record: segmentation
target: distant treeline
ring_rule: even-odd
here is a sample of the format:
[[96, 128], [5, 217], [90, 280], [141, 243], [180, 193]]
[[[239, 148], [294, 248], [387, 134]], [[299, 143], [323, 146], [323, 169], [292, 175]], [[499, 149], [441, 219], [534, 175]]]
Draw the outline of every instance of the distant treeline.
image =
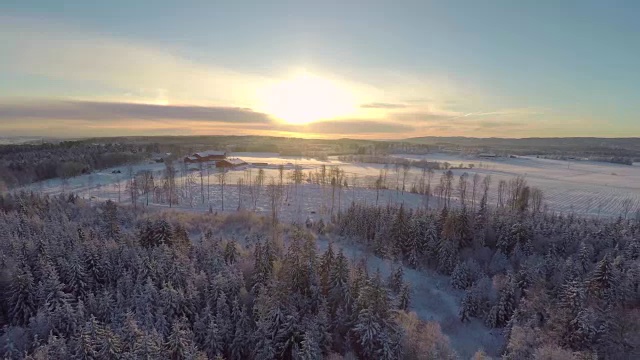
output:
[[142, 160], [147, 157], [153, 149], [154, 145], [114, 144], [95, 144], [79, 141], [67, 141], [56, 144], [47, 143], [38, 145], [10, 145], [0, 146], [0, 183], [9, 188], [24, 185], [35, 182], [59, 177], [66, 178], [72, 177], [98, 169], [102, 169]]
[[414, 160], [383, 155], [344, 155], [338, 157], [339, 160], [345, 162], [353, 162], [396, 165], [407, 165], [420, 168], [439, 170], [441, 169], [445, 169], [465, 168], [463, 163], [457, 167], [447, 162], [439, 162], [424, 160]]
[[[630, 157], [616, 156], [592, 156], [584, 159], [598, 162], [605, 162], [617, 164], [629, 165], [633, 165], [634, 159]], [[548, 159], [561, 160], [568, 161], [577, 159], [572, 156], [560, 155], [546, 155], [542, 157]]]

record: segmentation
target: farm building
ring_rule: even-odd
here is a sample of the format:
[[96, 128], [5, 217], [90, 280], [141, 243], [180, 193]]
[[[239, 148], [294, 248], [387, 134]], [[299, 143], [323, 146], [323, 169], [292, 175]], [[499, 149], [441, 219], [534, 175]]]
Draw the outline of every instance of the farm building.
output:
[[220, 160], [216, 162], [216, 167], [219, 168], [233, 168], [243, 166], [248, 164], [244, 161], [240, 159], [236, 158], [233, 159], [228, 159]]
[[205, 162], [222, 160], [226, 159], [227, 155], [226, 151], [205, 151], [201, 152], [198, 152], [184, 158], [184, 163], [192, 163]]

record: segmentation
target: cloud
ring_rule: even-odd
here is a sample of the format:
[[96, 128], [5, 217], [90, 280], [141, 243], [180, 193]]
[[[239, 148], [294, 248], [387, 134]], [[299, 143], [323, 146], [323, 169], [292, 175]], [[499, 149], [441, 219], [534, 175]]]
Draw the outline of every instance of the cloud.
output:
[[479, 121], [476, 123], [479, 129], [483, 130], [488, 129], [493, 129], [500, 128], [504, 129], [507, 128], [512, 129], [523, 128], [525, 124], [521, 122], [507, 121], [504, 120], [500, 121], [488, 120], [486, 121]]
[[[243, 67], [221, 65], [195, 58], [184, 48], [175, 48], [92, 32], [85, 29], [53, 23], [0, 15], [0, 74], [20, 75], [38, 79], [38, 83], [12, 88], [0, 88], [0, 96], [33, 96], [28, 91], [39, 90], [39, 96], [70, 95], [77, 99], [92, 100], [179, 103], [249, 107], [263, 111], [269, 108], [264, 95], [285, 81], [304, 73], [294, 63], [282, 64], [288, 71], [275, 72], [257, 68], [248, 71]], [[342, 78], [318, 69], [312, 73], [353, 95], [353, 108], [380, 95], [380, 90], [364, 82], [348, 78]], [[56, 87], [55, 94], [49, 89], [52, 82]], [[204, 52], [216, 49], [199, 49]]]
[[324, 121], [313, 123], [309, 126], [309, 130], [318, 133], [345, 134], [362, 134], [385, 133], [400, 133], [412, 131], [414, 127], [398, 123], [362, 120], [337, 120], [335, 121]]
[[104, 102], [69, 100], [45, 101], [31, 100], [19, 102], [0, 102], [0, 128], [4, 131], [20, 131], [31, 134], [80, 135], [89, 135], [97, 133], [104, 135], [148, 134], [153, 135], [165, 134], [169, 135], [230, 133], [239, 134], [262, 133], [294, 133], [304, 136], [324, 136], [328, 135], [362, 137], [379, 135], [384, 136], [409, 133], [415, 130], [415, 126], [392, 121], [380, 121], [372, 119], [350, 119], [324, 120], [303, 125], [287, 124], [278, 121], [266, 114], [245, 108], [180, 105], [164, 105], [118, 102]]
[[240, 124], [246, 124], [250, 123], [261, 124], [270, 124], [272, 120], [268, 115], [245, 108], [165, 105], [115, 102], [69, 101], [47, 101], [43, 102], [29, 101], [18, 103], [0, 103], [0, 121], [3, 120], [12, 122], [25, 119], [46, 121], [51, 120], [111, 121], [140, 119], [145, 120], [201, 121]]
[[333, 120], [321, 121], [299, 126], [293, 125], [286, 125], [280, 128], [281, 130], [301, 133], [324, 134], [347, 135], [387, 134], [407, 133], [412, 131], [416, 128], [405, 124], [390, 122], [378, 121], [366, 119], [342, 119], [340, 120]]
[[390, 103], [374, 102], [372, 103], [363, 104], [359, 107], [369, 109], [398, 109], [405, 108], [408, 106], [404, 104]]
[[545, 111], [541, 109], [527, 108], [514, 108], [510, 109], [503, 109], [491, 111], [479, 112], [475, 112], [465, 113], [458, 116], [464, 118], [489, 117], [524, 117], [529, 116], [540, 115], [545, 114]]
[[447, 122], [454, 117], [450, 114], [446, 113], [424, 111], [426, 112], [406, 113], [395, 113], [388, 116], [391, 120], [414, 124], [427, 123], [434, 123]]
[[[239, 72], [232, 69], [191, 60], [170, 49], [157, 47], [71, 28], [24, 19], [0, 16], [0, 42], [3, 48], [0, 52], [1, 72], [21, 74], [60, 81], [61, 88], [71, 83], [74, 90], [85, 89], [89, 96], [106, 91], [111, 94], [111, 99], [120, 101], [125, 94], [133, 95], [141, 101], [163, 100], [168, 102], [206, 104], [230, 104], [236, 106], [244, 106], [255, 103], [255, 90], [265, 86], [275, 79], [264, 76]], [[3, 89], [6, 93], [11, 89]]]

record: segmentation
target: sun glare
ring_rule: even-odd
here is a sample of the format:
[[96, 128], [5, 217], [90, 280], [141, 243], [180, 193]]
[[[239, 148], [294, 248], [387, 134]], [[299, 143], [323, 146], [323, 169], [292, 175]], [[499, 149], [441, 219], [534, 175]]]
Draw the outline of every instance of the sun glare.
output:
[[267, 88], [262, 95], [264, 111], [290, 124], [304, 124], [319, 120], [335, 118], [348, 115], [357, 109], [357, 103], [352, 93], [338, 83], [305, 72], [294, 77], [277, 83]]

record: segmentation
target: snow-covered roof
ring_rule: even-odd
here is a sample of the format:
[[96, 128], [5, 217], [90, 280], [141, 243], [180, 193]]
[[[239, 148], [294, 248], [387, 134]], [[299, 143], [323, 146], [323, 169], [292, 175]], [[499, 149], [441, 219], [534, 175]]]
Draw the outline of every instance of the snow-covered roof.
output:
[[218, 156], [225, 156], [227, 152], [223, 151], [219, 151], [209, 150], [211, 151], [206, 151], [195, 153], [194, 155], [199, 157]]
[[246, 164], [246, 162], [238, 158], [235, 158], [231, 159], [226, 159], [230, 164], [235, 165], [241, 165]]

